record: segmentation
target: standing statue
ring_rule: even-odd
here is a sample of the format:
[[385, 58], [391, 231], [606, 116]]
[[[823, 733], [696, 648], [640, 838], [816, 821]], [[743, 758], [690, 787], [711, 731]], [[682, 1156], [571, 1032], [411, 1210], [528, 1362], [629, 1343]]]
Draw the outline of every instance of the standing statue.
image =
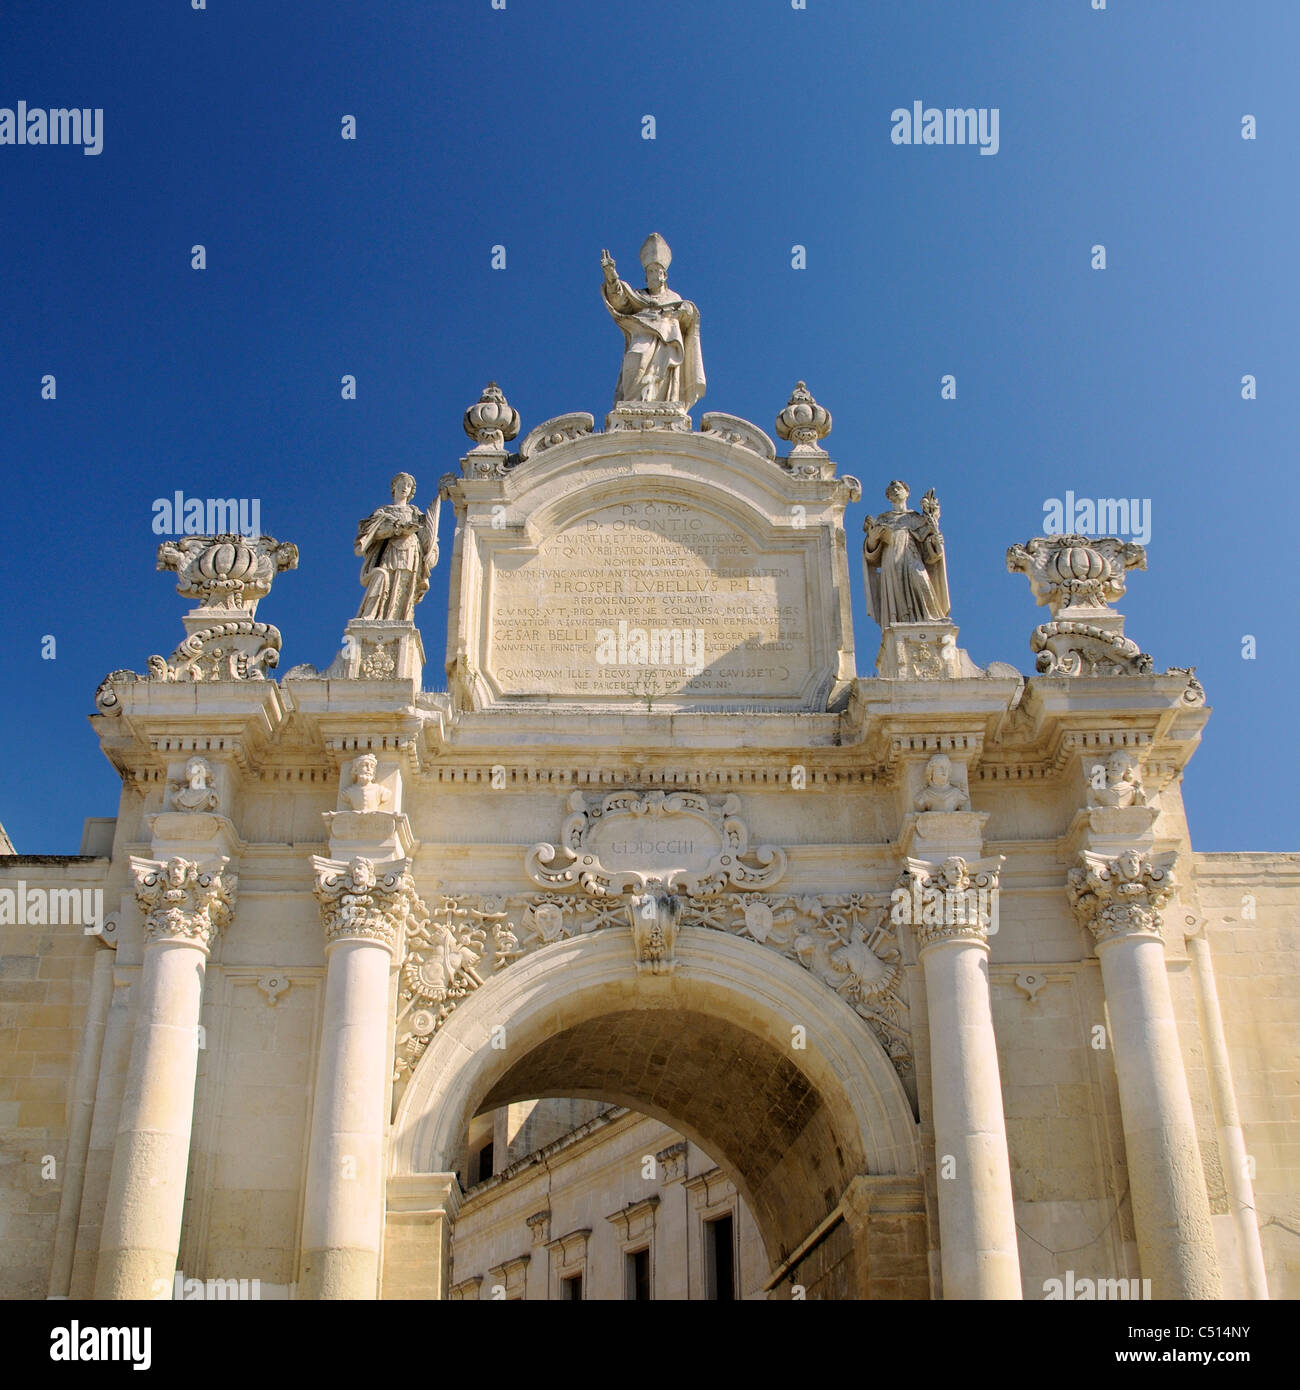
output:
[[607, 249], [602, 251], [601, 262], [604, 278], [602, 293], [607, 308], [625, 335], [626, 349], [614, 397], [615, 406], [621, 402], [680, 402], [689, 408], [706, 393], [699, 334], [699, 311], [694, 303], [678, 298], [667, 286], [667, 269], [672, 257], [667, 242], [657, 233], [652, 233], [641, 248], [640, 259], [646, 274], [646, 287], [639, 291], [617, 277], [616, 266]]
[[425, 513], [411, 504], [416, 490], [415, 478], [403, 471], [393, 478], [391, 488], [393, 503], [381, 507], [360, 523], [354, 553], [364, 558], [360, 578], [367, 591], [356, 616], [360, 619], [412, 622], [414, 606], [429, 589], [429, 573], [438, 560], [437, 530], [440, 508], [440, 498]]
[[866, 520], [863, 556], [867, 579], [867, 595], [870, 614], [883, 629], [897, 623], [947, 621], [951, 611], [946, 575], [943, 541], [939, 528], [939, 507], [933, 488], [924, 495], [921, 514], [907, 509], [909, 490], [905, 483], [893, 479], [885, 490], [892, 509]]

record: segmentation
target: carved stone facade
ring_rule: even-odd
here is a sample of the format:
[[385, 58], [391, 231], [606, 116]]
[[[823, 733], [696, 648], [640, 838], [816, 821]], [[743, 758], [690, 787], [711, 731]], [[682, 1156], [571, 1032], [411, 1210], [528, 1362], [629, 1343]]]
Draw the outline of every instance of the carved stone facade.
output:
[[[958, 648], [952, 595], [975, 547], [968, 522], [878, 476], [892, 508], [867, 519], [862, 576], [851, 574], [844, 511], [862, 492], [826, 452], [831, 413], [800, 383], [768, 433], [732, 414], [689, 414], [704, 389], [699, 307], [666, 291], [667, 243], [650, 237], [642, 290], [605, 265], [603, 299], [624, 337], [616, 400], [601, 429], [583, 412], [560, 413], [528, 430], [495, 384], [464, 415], [472, 446], [422, 510], [406, 472], [352, 535], [320, 539], [309, 565], [360, 574], [364, 594], [341, 651], [272, 679], [282, 639], [254, 610], [297, 550], [267, 538], [195, 537], [158, 554], [196, 604], [174, 656], [104, 678], [91, 724], [123, 787], [115, 821], [90, 822], [87, 853], [52, 864], [0, 859], [0, 890], [44, 875], [53, 888], [102, 892], [112, 927], [5, 924], [18, 983], [89, 982], [65, 1023], [20, 1030], [13, 1080], [23, 1152], [63, 1152], [79, 1177], [22, 1252], [10, 1287], [55, 1296], [148, 1297], [158, 1278], [256, 1276], [266, 1291], [306, 1298], [565, 1297], [581, 1275], [676, 1293], [654, 1253], [674, 1222], [685, 1268], [707, 1270], [732, 1219], [743, 1295], [778, 1298], [1037, 1298], [1068, 1269], [1105, 1279], [1150, 1278], [1157, 1298], [1300, 1293], [1300, 1265], [1282, 1225], [1300, 1180], [1281, 1096], [1235, 1089], [1252, 1058], [1293, 1084], [1300, 858], [1196, 854], [1180, 790], [1209, 714], [1191, 666], [1156, 672], [1112, 606], [1145, 553], [1114, 538], [1038, 537], [1008, 555], [1052, 617], [1032, 636], [1036, 674]], [[618, 1133], [648, 1162], [601, 1176], [589, 1113], [561, 1135], [522, 1124], [485, 1159], [495, 1125], [539, 1100], [619, 1108]], [[428, 671], [416, 613], [438, 563], [440, 501], [450, 504], [445, 681]], [[580, 1203], [531, 1183], [557, 1143], [594, 1187]], [[874, 675], [859, 673], [852, 639], [855, 602], [883, 624]], [[22, 1090], [36, 1076], [71, 1081], [84, 1122]], [[1244, 1145], [1261, 1161], [1257, 1179], [1226, 1168]], [[358, 482], [358, 515], [387, 478]]]

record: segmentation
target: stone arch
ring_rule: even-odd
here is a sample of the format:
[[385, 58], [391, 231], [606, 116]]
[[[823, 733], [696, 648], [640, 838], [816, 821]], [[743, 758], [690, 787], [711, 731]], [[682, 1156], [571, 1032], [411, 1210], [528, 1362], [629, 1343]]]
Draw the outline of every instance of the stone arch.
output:
[[[923, 1224], [917, 1126], [899, 1078], [878, 1042], [844, 1001], [801, 967], [750, 941], [699, 928], [678, 937], [676, 970], [660, 977], [635, 973], [630, 930], [606, 929], [534, 952], [494, 977], [461, 1004], [430, 1044], [400, 1101], [392, 1130], [390, 1192], [419, 1188], [419, 1174], [447, 1174], [456, 1168], [467, 1123], [482, 1108], [538, 1096], [563, 1095], [614, 1101], [671, 1124], [725, 1164], [754, 1215], [774, 1269], [782, 1268], [851, 1199], [860, 1203], [862, 1184], [883, 1180], [910, 1194], [903, 1206]], [[860, 1223], [852, 1241], [858, 1288], [867, 1286]], [[791, 1048], [795, 1024], [805, 1029], [806, 1049]], [[491, 1046], [496, 1027], [504, 1028], [504, 1048]]]

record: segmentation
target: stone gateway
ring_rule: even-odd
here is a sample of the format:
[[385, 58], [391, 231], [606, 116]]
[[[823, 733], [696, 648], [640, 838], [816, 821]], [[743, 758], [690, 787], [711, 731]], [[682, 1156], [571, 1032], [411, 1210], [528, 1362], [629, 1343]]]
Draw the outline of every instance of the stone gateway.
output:
[[[1034, 675], [958, 646], [963, 528], [929, 489], [914, 512], [903, 480], [872, 479], [892, 508], [868, 519], [861, 572], [850, 565], [843, 513], [863, 490], [826, 452], [832, 417], [801, 381], [767, 431], [734, 415], [688, 412], [704, 391], [698, 307], [667, 290], [668, 246], [657, 234], [642, 249], [646, 288], [628, 286], [605, 254], [603, 300], [625, 336], [615, 403], [605, 419], [561, 413], [527, 432], [495, 382], [464, 415], [472, 447], [436, 487], [401, 472], [355, 536], [364, 596], [335, 661], [277, 671], [282, 635], [255, 614], [298, 549], [265, 536], [191, 535], [158, 551], [191, 607], [179, 646], [104, 677], [90, 724], [123, 785], [114, 820], [89, 820], [82, 855], [0, 857], [0, 889], [103, 895], [103, 921], [9, 925], [0, 941], [8, 1015], [1, 1122], [10, 1165], [4, 1294], [140, 1299], [190, 1283], [305, 1299], [675, 1298], [1042, 1299], [1085, 1287], [1176, 1300], [1300, 1295], [1300, 1257], [1285, 1218], [1297, 1188], [1296, 1017], [1300, 855], [1196, 853], [1180, 788], [1210, 714], [1192, 667], [1156, 671], [1115, 608], [1146, 551], [1117, 537], [1041, 536], [1010, 546], [1007, 562], [1049, 614], [1028, 636]], [[427, 678], [417, 615], [436, 567], [441, 503], [453, 511], [445, 682]], [[857, 669], [852, 604], [867, 603], [882, 629], [873, 675]], [[343, 535], [301, 557], [316, 572], [352, 564]], [[358, 486], [358, 515], [382, 495], [383, 473]], [[57, 1157], [58, 1183], [41, 1183], [40, 1155]]]

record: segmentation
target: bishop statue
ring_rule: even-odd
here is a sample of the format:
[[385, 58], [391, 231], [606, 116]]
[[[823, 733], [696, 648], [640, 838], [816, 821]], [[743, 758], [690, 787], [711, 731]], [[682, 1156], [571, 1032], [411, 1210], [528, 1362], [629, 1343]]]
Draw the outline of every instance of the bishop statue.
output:
[[681, 299], [667, 287], [667, 271], [672, 256], [664, 237], [652, 232], [641, 248], [640, 259], [646, 275], [646, 287], [638, 290], [617, 277], [616, 266], [607, 249], [602, 251], [601, 262], [604, 278], [602, 289], [605, 305], [625, 336], [625, 351], [614, 399], [616, 407], [621, 402], [678, 402], [689, 408], [706, 393], [699, 334], [699, 311], [693, 302]]

